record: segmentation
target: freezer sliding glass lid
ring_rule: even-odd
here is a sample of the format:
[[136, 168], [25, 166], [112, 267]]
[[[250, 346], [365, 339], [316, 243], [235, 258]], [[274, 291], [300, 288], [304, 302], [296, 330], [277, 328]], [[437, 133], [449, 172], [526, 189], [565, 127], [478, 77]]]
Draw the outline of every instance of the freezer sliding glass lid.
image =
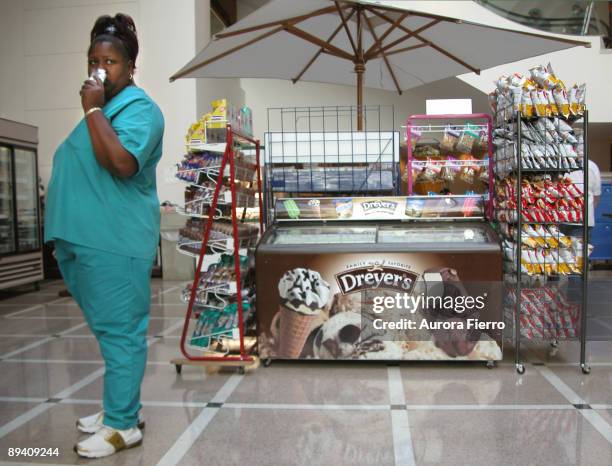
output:
[[279, 228], [275, 229], [268, 242], [270, 244], [300, 245], [307, 244], [336, 244], [341, 243], [364, 244], [374, 244], [376, 241], [376, 227], [333, 227], [329, 226], [323, 227], [316, 227], [295, 227]]
[[412, 226], [408, 227], [399, 225], [397, 226], [380, 227], [378, 237], [378, 243], [480, 243], [487, 243], [490, 241], [485, 229], [475, 225], [456, 226], [452, 225], [445, 226], [417, 227]]

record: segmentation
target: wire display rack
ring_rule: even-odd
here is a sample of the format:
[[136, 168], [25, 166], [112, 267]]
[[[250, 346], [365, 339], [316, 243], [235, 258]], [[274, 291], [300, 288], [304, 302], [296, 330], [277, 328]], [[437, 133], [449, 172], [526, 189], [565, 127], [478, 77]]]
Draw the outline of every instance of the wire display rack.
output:
[[399, 179], [398, 173], [399, 132], [394, 131], [393, 106], [362, 106], [364, 118], [364, 131], [357, 131], [354, 125], [358, 107], [344, 106], [268, 108], [268, 130], [264, 139], [266, 151], [264, 176], [265, 192], [265, 213], [267, 224], [273, 220], [273, 208], [277, 197], [313, 197], [364, 194], [362, 195], [394, 195], [398, 193]]
[[419, 194], [424, 195], [437, 194], [460, 195], [482, 195], [486, 202], [486, 211], [488, 218], [492, 216], [494, 177], [492, 163], [492, 117], [484, 113], [472, 114], [412, 115], [406, 120], [406, 145], [407, 155], [405, 167], [400, 163], [402, 179], [405, 183], [407, 195]]
[[[588, 205], [586, 195], [588, 188], [588, 150], [587, 141], [588, 111], [569, 119], [556, 116], [535, 116], [528, 118], [510, 108], [497, 108], [494, 134], [494, 171], [498, 181], [495, 194], [495, 217], [502, 237], [504, 256], [504, 280], [506, 289], [505, 316], [515, 347], [515, 363], [517, 372], [524, 373], [526, 368], [521, 359], [521, 344], [523, 340], [549, 342], [554, 349], [560, 340], [580, 340], [580, 368], [586, 375], [591, 370], [586, 361], [586, 331], [588, 300], [588, 261], [589, 249], [587, 233]], [[580, 178], [569, 174], [582, 169], [583, 174]]]
[[[194, 281], [184, 292], [184, 299], [188, 305], [180, 341], [180, 349], [185, 358], [171, 360], [179, 374], [183, 365], [222, 365], [237, 366], [242, 374], [246, 367], [258, 365], [257, 357], [249, 355], [245, 338], [246, 321], [253, 315], [254, 285], [250, 256], [259, 236], [264, 231], [263, 218], [259, 214], [258, 225], [245, 223], [247, 208], [258, 204], [259, 212], [263, 210], [262, 185], [260, 165], [260, 141], [241, 134], [227, 124], [224, 148], [222, 154], [218, 145], [198, 145], [182, 162], [176, 176], [190, 184], [186, 191], [186, 201], [182, 213], [190, 218], [185, 226], [179, 233], [178, 251], [197, 259]], [[245, 146], [254, 147], [254, 156], [252, 160], [239, 149]], [[229, 344], [234, 348], [236, 355], [229, 354]], [[225, 341], [225, 348], [219, 351]]]

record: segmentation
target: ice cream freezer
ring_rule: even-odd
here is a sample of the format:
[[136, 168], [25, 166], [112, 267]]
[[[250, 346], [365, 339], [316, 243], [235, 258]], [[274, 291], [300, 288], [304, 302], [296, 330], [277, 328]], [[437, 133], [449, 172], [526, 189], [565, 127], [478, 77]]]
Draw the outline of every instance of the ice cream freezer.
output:
[[397, 198], [282, 199], [277, 202], [275, 208], [277, 221], [267, 229], [256, 250], [257, 313], [260, 356], [270, 359], [462, 360], [496, 361], [502, 358], [503, 315], [501, 301], [502, 256], [498, 236], [482, 218], [482, 198], [475, 196], [450, 197], [433, 196], [421, 198]]

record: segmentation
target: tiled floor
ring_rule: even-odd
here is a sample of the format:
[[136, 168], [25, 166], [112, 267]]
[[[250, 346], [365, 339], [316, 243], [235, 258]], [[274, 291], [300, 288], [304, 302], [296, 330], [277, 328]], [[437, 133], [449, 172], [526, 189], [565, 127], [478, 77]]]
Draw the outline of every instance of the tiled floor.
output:
[[[425, 465], [612, 465], [612, 341], [591, 341], [587, 346], [593, 373], [584, 376], [577, 367], [579, 344], [565, 341], [556, 349], [546, 346], [529, 347], [524, 353], [528, 361], [525, 375], [516, 374], [511, 351], [506, 350], [505, 359], [493, 371], [474, 363], [435, 364], [327, 363], [274, 363], [242, 375], [232, 372], [207, 373], [197, 368], [185, 366], [179, 376], [168, 360], [179, 355], [178, 344], [185, 307], [180, 301], [180, 283], [153, 280], [149, 360], [141, 392], [147, 425], [143, 446], [105, 459], [90, 461], [79, 459], [71, 449], [80, 436], [74, 427], [75, 418], [96, 411], [100, 405], [103, 364], [95, 341], [86, 327], [77, 305], [71, 298], [57, 298], [62, 282], [45, 282], [40, 291], [0, 299], [0, 465], [58, 464], [133, 465]], [[599, 336], [606, 336], [605, 324], [612, 330], [612, 287], [599, 282], [593, 296], [594, 316], [601, 326]], [[58, 456], [39, 457], [9, 456], [9, 448], [57, 447]]]

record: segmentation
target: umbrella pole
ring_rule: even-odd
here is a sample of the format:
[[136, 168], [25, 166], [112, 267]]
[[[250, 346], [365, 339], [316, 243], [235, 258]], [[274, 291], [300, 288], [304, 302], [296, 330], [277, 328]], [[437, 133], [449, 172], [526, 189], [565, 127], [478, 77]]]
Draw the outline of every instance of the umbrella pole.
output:
[[365, 65], [362, 63], [355, 63], [355, 70], [357, 77], [357, 131], [363, 131], [364, 116], [363, 113], [363, 75], [365, 71]]

